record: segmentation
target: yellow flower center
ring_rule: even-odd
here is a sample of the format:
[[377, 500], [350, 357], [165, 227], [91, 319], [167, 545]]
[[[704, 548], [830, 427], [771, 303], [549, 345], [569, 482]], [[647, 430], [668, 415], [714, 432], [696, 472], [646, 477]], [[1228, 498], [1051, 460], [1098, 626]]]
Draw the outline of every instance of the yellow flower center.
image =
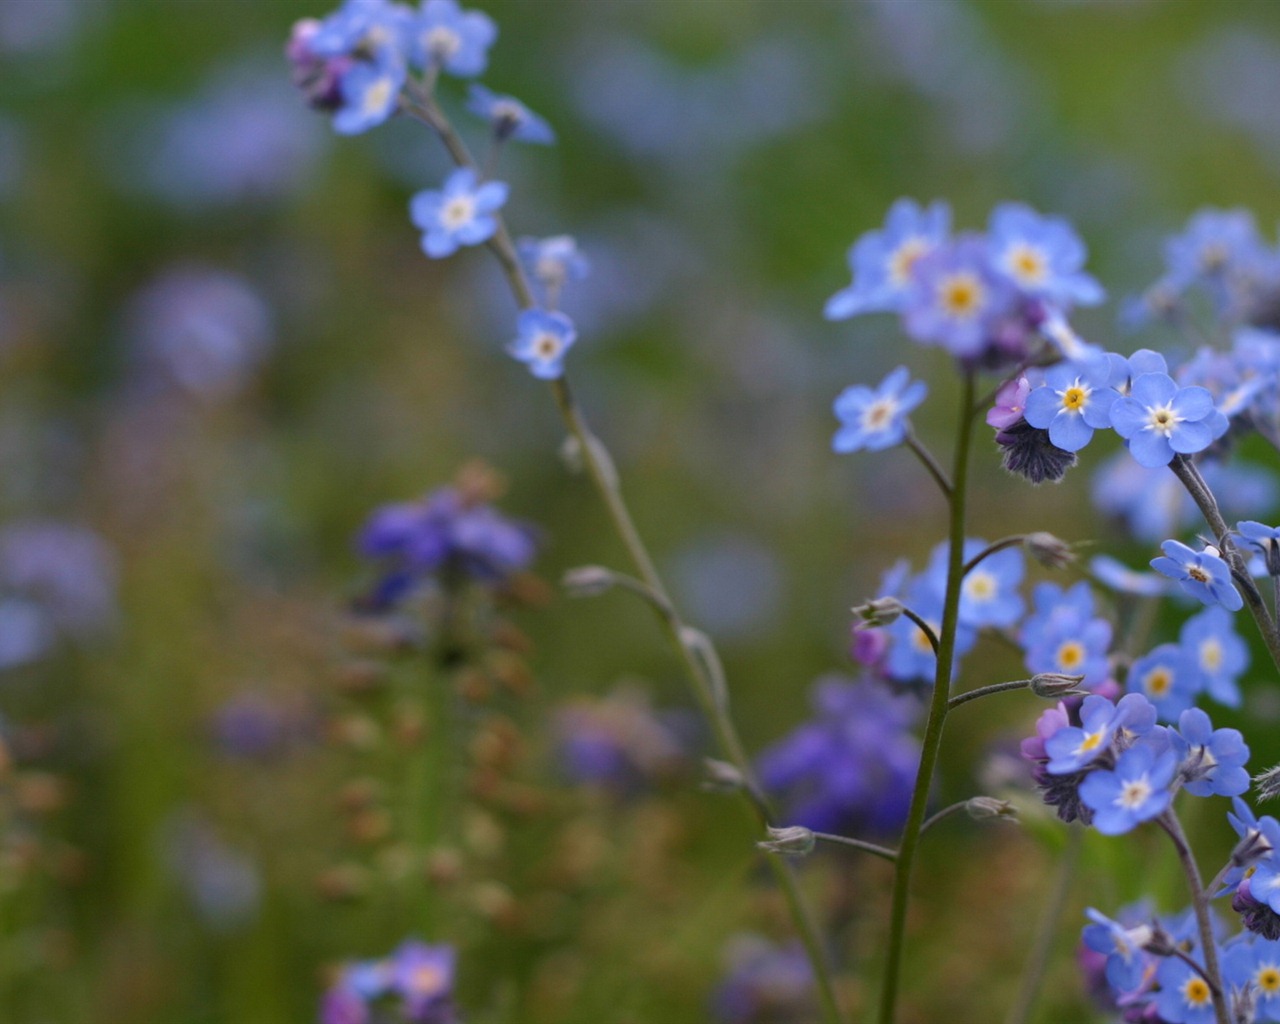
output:
[[1280, 969], [1276, 965], [1268, 964], [1260, 967], [1255, 976], [1255, 982], [1260, 990], [1267, 995], [1273, 994], [1280, 990]]
[[1149, 672], [1143, 680], [1143, 687], [1146, 693], [1156, 698], [1162, 698], [1168, 693], [1172, 686], [1173, 678], [1172, 674], [1167, 668], [1159, 667]]
[[1059, 667], [1065, 670], [1073, 669], [1079, 666], [1084, 660], [1085, 652], [1082, 644], [1077, 641], [1067, 641], [1059, 648], [1057, 659]]
[[1221, 668], [1224, 656], [1221, 643], [1216, 638], [1203, 641], [1200, 647], [1200, 659], [1202, 667], [1211, 673], [1216, 672]]
[[1182, 994], [1187, 1005], [1195, 1009], [1209, 1005], [1211, 997], [1211, 991], [1206, 981], [1198, 976], [1192, 976], [1182, 987]]
[[1025, 244], [1020, 244], [1011, 248], [1007, 258], [1006, 265], [1013, 275], [1024, 284], [1039, 284], [1046, 278], [1047, 265], [1043, 254], [1040, 250]]
[[1069, 411], [1079, 411], [1085, 404], [1090, 390], [1077, 384], [1066, 389], [1062, 394], [1062, 406]]
[[938, 287], [939, 302], [947, 315], [957, 319], [970, 319], [980, 310], [985, 297], [983, 286], [974, 274], [967, 272], [961, 272], [945, 277]]
[[[912, 644], [917, 650], [922, 652], [933, 653], [933, 647], [926, 633], [917, 626], [914, 630], [912, 636]], [[932, 621], [927, 623], [934, 631], [936, 636], [938, 625]]]
[[1104, 733], [1100, 731], [1093, 733], [1088, 733], [1077, 748], [1077, 752], [1082, 753], [1092, 751], [1098, 748], [1101, 744]]
[[965, 582], [965, 591], [967, 595], [979, 601], [988, 600], [994, 596], [998, 589], [995, 580], [988, 572], [973, 572]]

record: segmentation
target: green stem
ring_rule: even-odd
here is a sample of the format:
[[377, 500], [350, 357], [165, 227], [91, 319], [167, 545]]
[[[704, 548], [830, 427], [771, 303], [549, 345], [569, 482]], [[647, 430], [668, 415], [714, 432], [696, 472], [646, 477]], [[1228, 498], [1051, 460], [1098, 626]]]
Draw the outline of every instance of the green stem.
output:
[[974, 372], [966, 370], [959, 408], [959, 419], [952, 477], [953, 487], [949, 497], [950, 511], [948, 569], [934, 685], [922, 746], [920, 764], [895, 866], [888, 945], [879, 1013], [880, 1024], [893, 1024], [902, 965], [912, 869], [926, 811], [930, 787], [940, 748], [944, 722], [947, 714], [964, 564], [965, 506], [969, 459], [973, 428]]
[[1204, 974], [1211, 990], [1217, 1024], [1231, 1024], [1225, 997], [1210, 914], [1209, 903], [1210, 898], [1203, 886], [1199, 870], [1177, 815], [1171, 805], [1156, 821], [1170, 837], [1173, 842], [1190, 889], [1198, 928], [1204, 963]]
[[851, 847], [892, 862], [896, 860], [897, 854], [895, 850], [865, 841], [830, 833], [812, 832], [814, 839], [823, 842]]
[[[744, 780], [740, 799], [753, 828], [758, 831], [771, 822], [768, 807], [762, 802], [749, 757], [728, 714], [722, 694], [718, 694], [705, 664], [688, 640], [693, 632], [681, 620], [623, 499], [613, 462], [603, 444], [594, 436], [574, 399], [565, 377], [550, 381], [552, 393], [567, 430], [578, 445], [587, 473], [604, 503], [611, 522], [645, 586], [654, 597], [653, 606], [690, 682], [695, 696], [710, 725], [725, 759], [734, 765]], [[781, 858], [770, 857], [766, 859], [785, 898], [814, 972], [825, 1023], [840, 1024], [840, 1015], [826, 955], [817, 928], [806, 907], [794, 869]], [[428, 84], [409, 90], [403, 109], [436, 131], [456, 165], [476, 168], [475, 159], [436, 102]], [[497, 229], [486, 245], [498, 262], [520, 309], [536, 308], [537, 302], [502, 215], [496, 213]]]
[[1032, 681], [1027, 679], [992, 684], [962, 693], [948, 699], [948, 711], [976, 699], [997, 693], [1029, 688]]
[[930, 450], [917, 438], [909, 424], [905, 440], [906, 444], [935, 481], [946, 498], [950, 499], [952, 492], [952, 486], [945, 473]]
[[1003, 538], [993, 543], [969, 560], [963, 567], [963, 572], [966, 576], [984, 560], [988, 557], [1008, 548], [1021, 545], [1026, 541], [1026, 535], [1020, 534]]

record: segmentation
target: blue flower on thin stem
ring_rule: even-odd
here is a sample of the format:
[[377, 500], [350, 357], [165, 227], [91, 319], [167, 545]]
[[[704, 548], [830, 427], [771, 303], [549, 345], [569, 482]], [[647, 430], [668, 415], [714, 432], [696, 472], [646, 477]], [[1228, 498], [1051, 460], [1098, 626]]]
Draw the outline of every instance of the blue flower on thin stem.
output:
[[845, 453], [861, 450], [879, 450], [899, 444], [905, 439], [908, 428], [907, 414], [918, 406], [927, 395], [927, 386], [921, 381], [911, 381], [906, 367], [897, 367], [875, 389], [857, 384], [846, 389], [835, 399], [834, 412], [842, 425], [833, 438], [833, 448], [836, 452]]
[[889, 211], [883, 229], [869, 232], [860, 237], [850, 250], [848, 260], [853, 276], [852, 284], [833, 295], [824, 308], [826, 318], [832, 320], [846, 319], [863, 313], [901, 310], [918, 260], [946, 240], [950, 227], [950, 209], [945, 203], [935, 202], [925, 209], [912, 200], [903, 198], [895, 202]]
[[429, 257], [440, 258], [453, 254], [459, 247], [479, 244], [491, 238], [497, 229], [496, 211], [502, 207], [508, 196], [507, 184], [497, 181], [479, 182], [476, 171], [471, 168], [460, 168], [451, 174], [440, 191], [423, 190], [412, 197], [410, 208], [412, 222], [423, 231], [422, 248]]
[[[1016, 548], [1006, 548], [984, 558], [966, 574], [962, 585], [958, 619], [963, 625], [976, 629], [987, 627], [1008, 628], [1015, 626], [1024, 612], [1024, 603], [1018, 591], [1025, 572], [1025, 563], [1021, 551]], [[936, 601], [941, 602], [945, 594], [949, 557], [949, 544], [943, 542], [934, 548], [922, 578], [932, 587]], [[966, 564], [988, 548], [987, 542], [969, 537], [964, 544], [963, 556]]]
[[413, 30], [413, 57], [417, 66], [424, 69], [437, 68], [458, 77], [473, 77], [482, 73], [487, 65], [487, 51], [497, 37], [497, 29], [490, 16], [478, 11], [464, 11], [455, 0], [425, 0]]
[[507, 348], [508, 353], [526, 365], [535, 377], [546, 380], [559, 378], [563, 373], [563, 361], [566, 353], [576, 340], [577, 332], [571, 320], [562, 313], [536, 309], [529, 309], [520, 313], [517, 322], [517, 337]]
[[1167, 540], [1160, 545], [1165, 555], [1152, 560], [1150, 564], [1157, 572], [1179, 581], [1183, 590], [1207, 605], [1220, 605], [1230, 611], [1240, 610], [1244, 601], [1234, 584], [1229, 566], [1220, 556], [1216, 548], [1209, 546], [1198, 552], [1176, 540]]
[[1091, 908], [1086, 908], [1086, 914], [1095, 924], [1085, 927], [1082, 937], [1088, 948], [1107, 956], [1105, 972], [1107, 981], [1118, 994], [1130, 993], [1140, 988], [1153, 959], [1143, 948], [1153, 935], [1151, 924], [1142, 923], [1129, 928]]
[[1004, 203], [994, 209], [989, 220], [988, 233], [994, 266], [1028, 295], [1063, 305], [1095, 305], [1103, 300], [1105, 293], [1097, 281], [1082, 269], [1086, 259], [1086, 249], [1077, 234], [1064, 219], [1042, 215], [1021, 203]]
[[1140, 572], [1107, 555], [1097, 555], [1089, 563], [1090, 571], [1097, 581], [1119, 592], [1144, 597], [1162, 597], [1170, 591], [1171, 585], [1165, 578], [1154, 573]]
[[915, 265], [904, 310], [904, 323], [908, 334], [921, 343], [940, 345], [960, 358], [976, 357], [984, 350], [993, 321], [1008, 312], [1014, 293], [1010, 285], [993, 270], [985, 238], [967, 234], [933, 250], [919, 259]]
[[346, 0], [339, 9], [324, 19], [309, 38], [308, 45], [312, 53], [324, 57], [358, 56], [382, 64], [404, 64], [411, 27], [412, 13], [402, 5], [384, 0]]
[[1045, 749], [1049, 759], [1046, 769], [1053, 774], [1063, 774], [1078, 771], [1092, 763], [1101, 755], [1110, 752], [1116, 731], [1123, 729], [1133, 737], [1149, 733], [1156, 723], [1156, 708], [1141, 694], [1129, 693], [1115, 703], [1098, 694], [1085, 697], [1080, 709], [1081, 726], [1063, 728], [1045, 741]]
[[1110, 410], [1119, 393], [1107, 386], [1111, 366], [1104, 360], [1082, 363], [1061, 363], [1046, 371], [1044, 386], [1032, 390], [1028, 396], [1024, 415], [1028, 423], [1035, 427], [1048, 430], [1050, 441], [1058, 447], [1070, 452], [1078, 451], [1091, 441], [1095, 429], [1104, 429], [1111, 426]]
[[1239, 730], [1228, 728], [1214, 730], [1208, 715], [1199, 708], [1189, 708], [1179, 715], [1177, 730], [1170, 730], [1168, 735], [1179, 758], [1179, 770], [1184, 780], [1184, 789], [1196, 796], [1237, 796], [1249, 790], [1250, 778], [1244, 767], [1250, 753]]
[[1119, 435], [1129, 441], [1129, 451], [1141, 465], [1153, 468], [1166, 465], [1178, 454], [1190, 454], [1204, 450], [1226, 429], [1227, 421], [1215, 408], [1210, 391], [1201, 387], [1179, 388], [1172, 378], [1163, 373], [1144, 373], [1133, 380], [1129, 394], [1118, 399], [1111, 405], [1111, 424]]
[[1176, 754], [1168, 750], [1158, 754], [1148, 745], [1140, 743], [1120, 754], [1114, 770], [1099, 769], [1087, 775], [1080, 785], [1081, 800], [1094, 811], [1092, 824], [1102, 833], [1108, 835], [1122, 834], [1162, 813], [1171, 801], [1170, 787], [1177, 764]]
[[1153, 1003], [1160, 1020], [1174, 1024], [1213, 1024], [1215, 1017], [1212, 993], [1209, 983], [1200, 973], [1181, 959], [1174, 957], [1166, 957], [1159, 963], [1156, 976], [1159, 987]]
[[1280, 528], [1272, 527], [1256, 521], [1240, 521], [1236, 527], [1238, 533], [1254, 547], [1264, 555], [1269, 575], [1280, 576]]
[[521, 101], [510, 96], [497, 94], [476, 82], [470, 86], [468, 109], [489, 121], [495, 138], [501, 141], [509, 140], [548, 145], [555, 144], [555, 134], [547, 122], [527, 108]]
[[1127, 687], [1129, 691], [1143, 694], [1156, 708], [1162, 721], [1172, 721], [1192, 704], [1196, 695], [1204, 689], [1204, 680], [1192, 660], [1175, 644], [1167, 643], [1158, 646], [1146, 655], [1135, 660], [1128, 673]]
[[343, 76], [340, 83], [341, 104], [332, 116], [333, 129], [342, 134], [358, 134], [386, 121], [397, 109], [401, 90], [406, 79], [403, 67], [396, 64], [380, 64], [357, 62]]
[[1224, 951], [1221, 964], [1224, 981], [1231, 987], [1242, 989], [1252, 985], [1257, 1000], [1255, 1021], [1280, 1021], [1280, 941], [1258, 939], [1251, 944], [1239, 942], [1230, 944]]
[[1185, 622], [1179, 634], [1179, 644], [1192, 660], [1196, 663], [1205, 679], [1207, 691], [1214, 700], [1231, 707], [1237, 707], [1241, 701], [1237, 678], [1247, 669], [1250, 659], [1248, 646], [1233, 629], [1233, 616], [1221, 606], [1211, 606]]

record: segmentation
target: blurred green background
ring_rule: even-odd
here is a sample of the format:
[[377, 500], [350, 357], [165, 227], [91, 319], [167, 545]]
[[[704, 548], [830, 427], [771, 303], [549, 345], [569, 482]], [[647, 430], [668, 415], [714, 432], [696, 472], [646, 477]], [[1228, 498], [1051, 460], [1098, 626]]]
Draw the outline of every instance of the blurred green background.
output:
[[[729, 937], [746, 930], [785, 938], [789, 930], [735, 809], [686, 778], [624, 802], [573, 788], [557, 775], [548, 727], [560, 703], [634, 680], [664, 709], [689, 705], [677, 667], [645, 608], [619, 595], [573, 603], [553, 588], [512, 614], [533, 679], [474, 702], [467, 749], [449, 753], [447, 717], [423, 667], [347, 634], [349, 602], [372, 580], [350, 540], [374, 506], [423, 494], [478, 456], [508, 480], [502, 507], [543, 530], [539, 576], [623, 558], [590, 487], [561, 464], [559, 420], [545, 390], [503, 352], [516, 310], [484, 252], [428, 262], [406, 217], [409, 194], [440, 182], [448, 163], [419, 126], [399, 122], [341, 139], [292, 92], [281, 50], [293, 20], [329, 12], [294, 1], [7, 0], [0, 8], [0, 506], [5, 525], [72, 524], [102, 541], [66, 572], [100, 597], [91, 624], [0, 670], [0, 716], [10, 751], [0, 821], [0, 1019], [18, 1022], [292, 1023], [311, 1019], [333, 964], [384, 954], [409, 933], [460, 947], [459, 1001], [472, 1022], [703, 1021]], [[920, 565], [945, 525], [927, 477], [899, 452], [837, 458], [828, 449], [835, 393], [905, 363], [932, 385], [919, 432], [947, 451], [952, 370], [941, 354], [906, 344], [887, 316], [829, 325], [822, 301], [847, 281], [844, 252], [900, 196], [949, 199], [960, 227], [981, 228], [993, 203], [1012, 198], [1072, 219], [1112, 300], [1076, 319], [1084, 336], [1120, 350], [1181, 340], [1120, 334], [1117, 306], [1160, 274], [1160, 242], [1201, 205], [1250, 207], [1265, 226], [1280, 215], [1280, 10], [1259, 2], [870, 2], [511, 2], [486, 5], [502, 30], [483, 81], [522, 98], [556, 127], [560, 144], [504, 155], [516, 234], [574, 233], [596, 269], [566, 306], [582, 329], [571, 372], [587, 412], [617, 457], [634, 513], [688, 615], [721, 643], [743, 737], [757, 751], [805, 716], [808, 684], [823, 672], [847, 670], [848, 610], [900, 554]], [[1023, 829], [950, 822], [925, 845], [908, 967], [907, 1021], [990, 1021], [1011, 1001], [1063, 832], [1033, 819]], [[1037, 1020], [1092, 1020], [1071, 959], [1082, 905], [1111, 908], [1146, 891], [1180, 907], [1177, 868], [1153, 835], [1088, 838]], [[1095, 443], [1063, 485], [1033, 489], [1003, 475], [993, 446], [980, 448], [973, 535], [1046, 529], [1142, 564], [1155, 552], [1091, 511], [1088, 482], [1115, 438]], [[887, 910], [885, 865], [830, 855], [806, 867], [804, 882], [836, 932], [845, 1000], [856, 1015], [869, 1005]], [[1038, 709], [1014, 698], [956, 719], [945, 747], [939, 802], [976, 793]], [[233, 700], [264, 708], [298, 735], [268, 756], [229, 757], [209, 731]], [[1261, 669], [1249, 679], [1249, 737], [1258, 767], [1280, 758], [1275, 691]], [[449, 795], [456, 763], [500, 772], [506, 796]], [[1019, 671], [1007, 649], [985, 644], [970, 659], [966, 687]], [[372, 645], [394, 688], [371, 705], [348, 696]], [[208, 352], [173, 353], [171, 317], [213, 317]], [[350, 813], [362, 779], [386, 790], [386, 819]], [[1227, 847], [1218, 808], [1201, 809], [1205, 852]], [[399, 792], [412, 759], [426, 758], [425, 791]], [[425, 867], [406, 838], [421, 808]]]

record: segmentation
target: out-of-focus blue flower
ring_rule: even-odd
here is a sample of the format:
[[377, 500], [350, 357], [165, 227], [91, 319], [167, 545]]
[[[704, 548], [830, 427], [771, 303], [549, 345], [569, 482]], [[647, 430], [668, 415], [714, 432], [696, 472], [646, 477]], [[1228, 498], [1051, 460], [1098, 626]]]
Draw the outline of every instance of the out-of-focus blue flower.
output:
[[993, 270], [987, 243], [983, 237], [970, 234], [961, 236], [920, 256], [914, 263], [903, 312], [906, 331], [918, 342], [942, 346], [959, 358], [977, 358], [985, 349], [993, 323], [1009, 312], [1014, 293], [1010, 285]]
[[[1024, 605], [1018, 590], [1025, 571], [1025, 561], [1017, 548], [1007, 548], [988, 556], [966, 574], [962, 584], [959, 611], [959, 623], [972, 629], [1013, 627], [1022, 615]], [[934, 548], [922, 578], [931, 589], [937, 603], [944, 599], [949, 557], [949, 544], [943, 543]], [[969, 537], [964, 543], [963, 562], [967, 564], [989, 547], [986, 541]]]
[[740, 935], [732, 939], [727, 949], [728, 972], [712, 996], [711, 1011], [720, 1024], [798, 1024], [811, 1019], [816, 1010], [812, 966], [801, 944], [797, 941], [778, 946], [760, 936]]
[[1117, 433], [1128, 441], [1130, 452], [1141, 465], [1152, 468], [1167, 465], [1176, 454], [1190, 454], [1204, 450], [1227, 429], [1226, 417], [1215, 409], [1211, 394], [1205, 388], [1195, 387], [1180, 388], [1167, 374], [1144, 373], [1133, 380], [1129, 394], [1121, 397], [1111, 405], [1111, 422]]
[[1165, 577], [1152, 573], [1136, 571], [1107, 555], [1097, 555], [1089, 563], [1091, 573], [1102, 583], [1119, 592], [1148, 597], [1159, 597], [1168, 593], [1171, 585]]
[[1192, 215], [1183, 232], [1166, 240], [1164, 252], [1170, 280], [1177, 286], [1185, 286], [1194, 282], [1221, 281], [1229, 275], [1246, 272], [1268, 256], [1251, 212], [1242, 209], [1220, 210], [1206, 208]]
[[1053, 583], [1039, 583], [1033, 591], [1033, 612], [1023, 624], [1019, 637], [1025, 650], [1027, 668], [1033, 672], [1050, 672], [1084, 676], [1083, 685], [1091, 689], [1102, 685], [1111, 674], [1107, 657], [1112, 635], [1112, 627], [1108, 621], [1094, 615], [1093, 596], [1086, 582], [1081, 581], [1065, 591]]
[[452, 1004], [456, 957], [456, 952], [452, 946], [445, 944], [433, 946], [414, 940], [407, 940], [394, 952], [390, 962], [392, 987], [400, 997], [405, 1018], [415, 1024], [446, 1024], [456, 1019]]
[[412, 13], [405, 5], [387, 0], [345, 0], [339, 9], [322, 20], [309, 39], [310, 50], [319, 55], [327, 57], [356, 56], [386, 64], [404, 64], [407, 53]]
[[390, 504], [376, 510], [362, 528], [356, 542], [360, 553], [383, 564], [387, 570], [368, 603], [376, 610], [385, 609], [426, 581], [459, 576], [487, 584], [497, 584], [529, 565], [536, 551], [535, 533], [529, 525], [504, 518], [493, 507], [454, 487], [442, 487], [418, 501]]
[[495, 137], [500, 140], [520, 141], [548, 145], [555, 144], [555, 135], [549, 124], [514, 97], [497, 94], [477, 83], [473, 83], [469, 90], [468, 110], [489, 121]]
[[1092, 825], [1105, 835], [1116, 835], [1130, 831], [1139, 824], [1157, 816], [1168, 806], [1172, 796], [1170, 787], [1177, 764], [1177, 757], [1170, 749], [1158, 754], [1151, 747], [1141, 742], [1120, 754], [1114, 770], [1099, 769], [1089, 773], [1080, 784], [1080, 796], [1084, 803], [1094, 811]]
[[757, 763], [760, 780], [767, 790], [781, 795], [786, 809], [784, 821], [819, 831], [888, 834], [901, 827], [905, 819], [918, 766], [920, 745], [911, 728], [918, 715], [917, 702], [874, 681], [852, 682], [834, 675], [817, 680], [810, 696], [815, 716], [761, 754]]
[[0, 669], [41, 659], [60, 638], [86, 643], [110, 629], [116, 621], [116, 558], [99, 536], [84, 527], [52, 521], [22, 520], [0, 527]]
[[682, 771], [689, 766], [692, 739], [687, 721], [675, 714], [654, 712], [646, 694], [634, 688], [621, 687], [604, 697], [575, 699], [558, 710], [553, 723], [557, 762], [571, 782], [601, 787], [621, 795], [631, 794]]
[[507, 348], [508, 353], [527, 366], [532, 376], [545, 380], [557, 379], [563, 375], [563, 363], [565, 356], [576, 340], [577, 332], [571, 320], [562, 313], [538, 309], [528, 309], [521, 312], [517, 319], [517, 337]]
[[505, 204], [508, 194], [508, 185], [499, 181], [479, 182], [476, 171], [470, 168], [459, 168], [450, 175], [440, 190], [424, 190], [412, 196], [410, 208], [412, 222], [423, 231], [422, 249], [429, 257], [440, 258], [453, 254], [461, 246], [475, 245], [487, 241], [497, 229], [497, 220], [494, 214]]
[[482, 73], [487, 66], [488, 50], [497, 37], [497, 27], [491, 18], [483, 12], [465, 10], [454, 0], [425, 0], [413, 27], [412, 55], [416, 65], [422, 68], [439, 68], [448, 73], [460, 77], [473, 77]]
[[1264, 555], [1269, 575], [1280, 576], [1280, 528], [1272, 527], [1256, 521], [1242, 521], [1237, 523], [1236, 530], [1248, 543]]
[[413, 939], [404, 941], [388, 958], [353, 962], [344, 965], [333, 984], [321, 1000], [319, 1024], [370, 1024], [384, 1019], [381, 1013], [383, 1007], [395, 1013], [395, 1019], [410, 1024], [458, 1024], [459, 1020], [453, 994], [457, 952], [449, 945], [429, 945]]
[[1093, 305], [1102, 301], [1106, 295], [1097, 281], [1083, 270], [1087, 251], [1072, 227], [1062, 218], [1041, 215], [1027, 206], [1019, 203], [1003, 203], [994, 208], [989, 221], [988, 229], [993, 265], [1025, 294], [1068, 308], [1073, 305]]
[[1179, 771], [1184, 780], [1184, 789], [1197, 796], [1236, 796], [1248, 791], [1250, 780], [1245, 767], [1250, 753], [1239, 730], [1228, 728], [1214, 730], [1208, 715], [1199, 708], [1190, 708], [1180, 713], [1177, 730], [1169, 730], [1169, 737], [1179, 758]]
[[529, 276], [542, 290], [548, 309], [558, 305], [560, 293], [566, 283], [584, 280], [590, 272], [590, 262], [580, 251], [574, 238], [566, 234], [539, 239], [533, 238], [521, 238], [517, 244], [519, 256]]
[[173, 267], [152, 280], [131, 298], [123, 316], [125, 329], [145, 370], [156, 372], [185, 390], [209, 399], [225, 397], [238, 391], [270, 351], [274, 330], [272, 310], [260, 294], [241, 275], [197, 264]]
[[[922, 682], [932, 685], [935, 680], [937, 660], [928, 637], [909, 617], [901, 616], [885, 629], [890, 643], [883, 665], [886, 675], [899, 682]], [[924, 621], [929, 624], [935, 636], [939, 635], [943, 608], [943, 600], [935, 580], [927, 572], [911, 582], [903, 602]], [[975, 646], [977, 636], [974, 629], [961, 622], [957, 626], [955, 640], [955, 657], [957, 661]]]
[[1180, 959], [1170, 956], [1162, 959], [1157, 968], [1156, 977], [1159, 988], [1154, 997], [1152, 1005], [1161, 1020], [1181, 1024], [1213, 1024], [1215, 1013], [1210, 985], [1200, 973]]
[[825, 306], [825, 317], [833, 320], [844, 319], [868, 312], [900, 311], [904, 308], [918, 261], [946, 241], [950, 228], [950, 207], [938, 200], [925, 209], [912, 200], [904, 198], [896, 201], [889, 210], [884, 227], [864, 234], [850, 249], [848, 259], [853, 276], [852, 284], [833, 295]]
[[1165, 540], [1161, 546], [1165, 555], [1152, 560], [1150, 564], [1156, 571], [1179, 582], [1184, 591], [1207, 605], [1220, 605], [1230, 611], [1239, 610], [1243, 604], [1243, 599], [1235, 586], [1229, 567], [1216, 548], [1209, 546], [1198, 552], [1176, 540]]
[[1140, 920], [1136, 923], [1128, 926], [1105, 916], [1093, 908], [1086, 908], [1086, 914], [1095, 924], [1084, 927], [1082, 939], [1089, 948], [1107, 956], [1105, 971], [1107, 983], [1121, 996], [1142, 989], [1150, 974], [1154, 973], [1156, 959], [1143, 948], [1153, 935], [1153, 930], [1148, 922]]
[[1233, 628], [1233, 616], [1224, 608], [1215, 606], [1207, 608], [1184, 623], [1179, 636], [1179, 644], [1192, 660], [1196, 663], [1206, 682], [1206, 690], [1215, 701], [1236, 708], [1240, 703], [1238, 679], [1248, 667], [1250, 658], [1248, 646]]
[[1065, 451], [1076, 452], [1089, 443], [1095, 430], [1111, 427], [1110, 410], [1119, 393], [1107, 386], [1111, 368], [1104, 360], [1091, 363], [1061, 363], [1046, 371], [1044, 385], [1031, 391], [1026, 400], [1025, 418], [1032, 426], [1047, 430], [1052, 443]]
[[1171, 722], [1192, 705], [1197, 694], [1204, 690], [1205, 682], [1194, 661], [1176, 644], [1167, 643], [1158, 646], [1146, 655], [1135, 660], [1128, 673], [1127, 688], [1131, 692], [1144, 694], [1157, 709], [1161, 720]]
[[[309, 182], [329, 142], [328, 133], [313, 119], [299, 116], [297, 98], [274, 64], [251, 58], [218, 69], [191, 95], [177, 100], [150, 100], [124, 107], [106, 119], [100, 138], [100, 160], [118, 188], [184, 212], [197, 214], [235, 207], [271, 204], [300, 190]], [[318, 104], [331, 111], [341, 103], [338, 71], [318, 86], [313, 63], [309, 82]]]
[[678, 551], [670, 561], [672, 589], [678, 594], [680, 607], [688, 609], [688, 617], [720, 640], [758, 641], [779, 628], [786, 581], [785, 568], [774, 550], [748, 534], [726, 532], [700, 535]]
[[210, 822], [191, 810], [176, 815], [165, 824], [163, 837], [165, 857], [171, 872], [183, 888], [204, 921], [215, 931], [234, 931], [250, 925], [257, 913], [261, 899], [262, 881], [260, 870], [251, 857], [224, 841]]
[[318, 732], [316, 718], [308, 708], [297, 703], [271, 697], [265, 693], [249, 691], [236, 695], [222, 704], [211, 717], [208, 728], [213, 743], [220, 753], [235, 758], [267, 759], [287, 753], [293, 748], [316, 737]]
[[927, 394], [927, 387], [922, 381], [911, 381], [906, 367], [897, 367], [875, 389], [859, 385], [848, 387], [835, 399], [834, 412], [842, 425], [833, 438], [833, 449], [841, 454], [865, 449], [875, 451], [902, 443], [908, 430], [908, 414], [922, 402]]
[[341, 104], [333, 114], [333, 129], [341, 134], [357, 134], [383, 123], [398, 109], [400, 92], [405, 82], [405, 72], [400, 64], [377, 64], [358, 62], [342, 76], [340, 87]]

